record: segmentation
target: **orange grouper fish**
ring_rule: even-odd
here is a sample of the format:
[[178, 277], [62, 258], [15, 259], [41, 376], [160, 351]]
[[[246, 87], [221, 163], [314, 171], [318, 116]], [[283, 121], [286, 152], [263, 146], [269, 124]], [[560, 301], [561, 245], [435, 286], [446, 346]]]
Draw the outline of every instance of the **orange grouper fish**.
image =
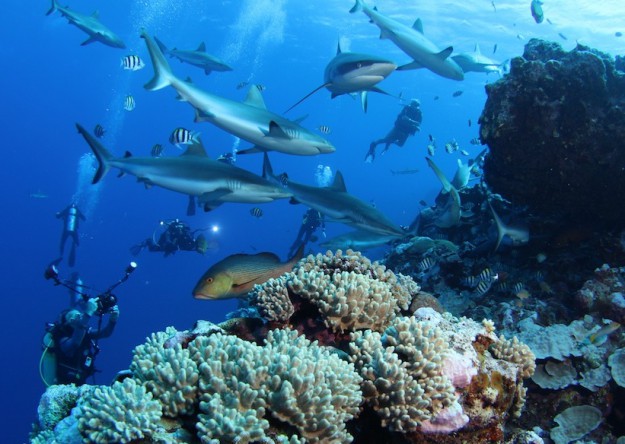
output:
[[248, 293], [255, 284], [261, 284], [272, 278], [276, 278], [287, 272], [291, 271], [293, 267], [303, 256], [304, 246], [302, 244], [292, 259], [282, 263], [274, 253], [266, 252], [255, 254], [237, 254], [231, 255], [216, 263], [207, 270], [200, 279], [193, 290], [193, 294], [196, 299], [214, 300], [241, 297]]

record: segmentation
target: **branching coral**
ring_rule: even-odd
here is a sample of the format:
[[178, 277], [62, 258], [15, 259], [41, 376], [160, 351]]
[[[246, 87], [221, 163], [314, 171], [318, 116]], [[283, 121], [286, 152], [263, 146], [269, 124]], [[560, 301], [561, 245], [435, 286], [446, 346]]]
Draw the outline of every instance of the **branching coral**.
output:
[[383, 331], [401, 311], [408, 309], [414, 294], [418, 293], [419, 287], [411, 278], [401, 275], [397, 276], [382, 265], [371, 261], [359, 253], [349, 250], [344, 254], [339, 250], [334, 254], [328, 252], [324, 255], [309, 256], [298, 263], [292, 272], [280, 278], [256, 287], [251, 297], [250, 303], [257, 307], [262, 316], [269, 321], [286, 322], [294, 312], [291, 296], [302, 298], [308, 301], [317, 308], [326, 326], [335, 332], [342, 332], [368, 328], [378, 331]]
[[112, 387], [104, 386], [95, 389], [91, 395], [80, 400], [77, 413], [78, 427], [82, 435], [91, 442], [98, 444], [115, 443], [125, 443], [154, 434], [158, 428], [157, 423], [161, 416], [161, 405], [156, 401], [152, 400], [152, 394], [147, 392], [145, 388], [129, 377], [123, 383], [115, 382]]
[[194, 412], [197, 404], [197, 386], [199, 375], [196, 362], [191, 359], [190, 352], [179, 344], [175, 344], [167, 349], [164, 345], [177, 332], [171, 327], [164, 332], [152, 334], [145, 344], [136, 347], [130, 368], [135, 378], [144, 383], [146, 387], [163, 405], [163, 414], [170, 417], [175, 417], [181, 414], [190, 414]]
[[532, 376], [536, 368], [535, 359], [536, 359], [531, 349], [526, 344], [522, 343], [514, 336], [512, 340], [508, 340], [504, 337], [500, 336], [499, 341], [493, 344], [490, 350], [496, 358], [502, 359], [520, 365], [519, 369], [521, 378], [525, 379]]
[[360, 378], [352, 366], [315, 344], [289, 330], [274, 330], [269, 333], [264, 348], [231, 336], [218, 334], [197, 339], [189, 345], [195, 360], [199, 363], [201, 400], [198, 427], [203, 442], [219, 442], [217, 440], [235, 440], [245, 442], [261, 439], [269, 425], [265, 417], [266, 412], [275, 418], [294, 427], [309, 443], [324, 442], [351, 442], [351, 437], [345, 429], [345, 422], [357, 415], [362, 398], [359, 388]]
[[382, 419], [382, 424], [396, 431], [415, 431], [423, 422], [431, 419], [444, 408], [453, 404], [457, 399], [450, 381], [442, 375], [442, 361], [447, 350], [446, 344], [441, 340], [440, 332], [426, 322], [420, 322], [414, 318], [397, 318], [383, 334], [371, 331], [357, 332], [351, 334], [352, 342], [350, 346], [351, 360], [363, 377], [363, 392], [366, 400]]

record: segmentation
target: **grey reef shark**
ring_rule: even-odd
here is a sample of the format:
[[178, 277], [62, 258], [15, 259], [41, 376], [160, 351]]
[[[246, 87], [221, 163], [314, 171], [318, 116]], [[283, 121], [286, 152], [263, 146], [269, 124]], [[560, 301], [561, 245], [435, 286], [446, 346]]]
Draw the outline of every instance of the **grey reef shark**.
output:
[[206, 75], [210, 74], [213, 71], [217, 71], [221, 72], [228, 71], [232, 71], [231, 67], [221, 60], [207, 53], [204, 41], [201, 43], [196, 50], [182, 50], [175, 48], [169, 49], [158, 39], [154, 37], [155, 41], [163, 53], [173, 58], [177, 58], [180, 62], [186, 63], [203, 69]]
[[356, 0], [356, 5], [350, 10], [351, 14], [362, 10], [372, 22], [380, 28], [380, 38], [390, 40], [405, 53], [411, 57], [413, 61], [398, 68], [398, 70], [403, 70], [425, 68], [443, 77], [455, 80], [464, 80], [464, 74], [462, 69], [450, 56], [454, 48], [450, 46], [441, 50], [424, 35], [421, 19], [416, 20], [411, 28], [379, 13], [376, 7], [372, 8], [365, 4], [363, 0]]
[[268, 110], [258, 88], [252, 85], [244, 102], [237, 102], [202, 90], [189, 81], [183, 81], [174, 75], [162, 51], [150, 36], [144, 31], [140, 36], [145, 40], [154, 69], [154, 78], [145, 85], [146, 90], [154, 91], [170, 86], [177, 90], [179, 100], [188, 102], [195, 110], [195, 122], [208, 122], [236, 136], [253, 144], [252, 148], [238, 151], [238, 155], [257, 152], [274, 151], [295, 155], [315, 155], [335, 152], [334, 146], [318, 135], [302, 127], [299, 122], [286, 119]]
[[389, 95], [375, 85], [389, 76], [398, 67], [393, 62], [378, 56], [349, 52], [343, 52], [338, 42], [336, 55], [327, 65], [324, 72], [324, 83], [305, 96], [285, 111], [285, 113], [294, 108], [316, 92], [324, 88], [330, 90], [332, 99], [340, 95], [360, 93], [362, 108], [366, 113], [368, 92], [371, 91]]
[[[247, 203], [266, 203], [291, 196], [290, 192], [255, 174], [227, 163], [211, 159], [207, 155], [200, 141], [190, 146], [182, 155], [175, 157], [132, 157], [128, 151], [124, 157], [115, 157], [92, 135], [80, 125], [76, 124], [78, 131], [86, 140], [98, 160], [98, 167], [92, 182], [97, 184], [111, 168], [118, 168], [122, 175], [126, 173], [134, 176], [148, 187], [155, 185], [197, 198], [199, 203], [206, 211], [211, 210], [226, 202]], [[271, 171], [271, 166], [266, 162], [263, 166], [264, 171]], [[264, 161], [269, 162], [268, 156]]]
[[330, 221], [343, 223], [362, 230], [388, 236], [402, 236], [407, 233], [391, 221], [382, 213], [378, 209], [347, 192], [342, 173], [337, 171], [333, 182], [330, 186], [319, 187], [302, 184], [289, 180], [286, 174], [275, 176], [269, 163], [264, 171], [267, 178], [281, 184], [292, 195], [290, 203], [301, 203], [320, 212], [327, 217]]
[[83, 46], [95, 42], [99, 42], [105, 45], [117, 48], [126, 48], [125, 42], [119, 37], [99, 21], [99, 15], [97, 11], [90, 15], [85, 15], [71, 10], [67, 7], [61, 7], [56, 0], [52, 0], [52, 5], [47, 14], [48, 16], [58, 10], [63, 17], [67, 18], [68, 22], [74, 25], [89, 35], [88, 39], [81, 44]]

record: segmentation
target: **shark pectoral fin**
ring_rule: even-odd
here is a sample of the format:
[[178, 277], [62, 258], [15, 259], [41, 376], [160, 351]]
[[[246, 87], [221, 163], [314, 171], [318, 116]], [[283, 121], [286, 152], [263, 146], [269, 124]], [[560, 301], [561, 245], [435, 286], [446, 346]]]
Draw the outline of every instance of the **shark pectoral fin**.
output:
[[291, 139], [291, 138], [282, 128], [278, 123], [273, 120], [269, 122], [269, 131], [268, 136], [270, 137], [287, 139]]
[[360, 95], [361, 101], [361, 106], [363, 110], [366, 114], [367, 110], [368, 104], [368, 91], [361, 91]]
[[210, 122], [214, 117], [214, 115], [205, 111], [195, 108], [195, 113], [194, 122], [198, 123], [207, 121]]
[[81, 43], [81, 46], [84, 46], [97, 41], [93, 36], [90, 36], [88, 39]]
[[208, 75], [213, 71], [209, 68], [205, 68], [204, 71], [206, 75]]
[[223, 201], [220, 201], [221, 198], [231, 193], [230, 189], [221, 188], [219, 189], [199, 195], [198, 200], [199, 204], [203, 206], [204, 211], [209, 211], [214, 209], [218, 207], [223, 204]]
[[298, 204], [302, 203], [298, 201], [295, 197], [291, 197], [289, 200], [289, 204], [295, 205]]
[[[145, 184], [144, 185], [145, 189], [150, 189], [153, 185], [153, 184], [149, 179], [140, 177], [137, 177], [137, 182]], [[120, 175], [119, 177], [121, 177]]]
[[448, 47], [438, 53], [437, 56], [443, 60], [447, 59], [451, 54], [453, 51], [453, 47], [451, 46]]
[[412, 61], [412, 62], [402, 65], [397, 68], [398, 71], [410, 70], [415, 69], [419, 69], [424, 68], [424, 65], [416, 61]]
[[[392, 94], [390, 94], [376, 86], [373, 86], [369, 88], [368, 91], [371, 91], [390, 96]], [[401, 97], [400, 98], [401, 100]]]
[[126, 173], [124, 171], [120, 170], [117, 175], [118, 178], [120, 178], [124, 176], [125, 176]]
[[266, 152], [266, 150], [261, 148], [262, 147], [254, 146], [252, 147], [247, 149], [241, 150], [237, 150], [237, 155], [242, 154], [251, 154], [255, 153]]

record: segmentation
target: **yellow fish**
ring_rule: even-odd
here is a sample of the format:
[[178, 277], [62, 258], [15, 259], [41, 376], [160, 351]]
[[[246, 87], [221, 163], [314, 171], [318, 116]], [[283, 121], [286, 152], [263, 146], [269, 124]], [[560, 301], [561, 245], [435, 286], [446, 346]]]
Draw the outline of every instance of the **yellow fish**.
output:
[[255, 284], [261, 284], [272, 278], [276, 278], [287, 272], [291, 271], [293, 267], [303, 256], [304, 244], [298, 250], [293, 258], [283, 263], [274, 253], [266, 252], [255, 254], [235, 254], [227, 257], [210, 267], [200, 279], [193, 290], [193, 294], [196, 299], [206, 299], [211, 300], [241, 297], [248, 293]]
[[596, 345], [600, 345], [604, 343], [609, 335], [620, 328], [621, 324], [617, 322], [613, 321], [605, 325], [601, 328], [595, 332], [587, 336], [586, 341], [592, 344]]

